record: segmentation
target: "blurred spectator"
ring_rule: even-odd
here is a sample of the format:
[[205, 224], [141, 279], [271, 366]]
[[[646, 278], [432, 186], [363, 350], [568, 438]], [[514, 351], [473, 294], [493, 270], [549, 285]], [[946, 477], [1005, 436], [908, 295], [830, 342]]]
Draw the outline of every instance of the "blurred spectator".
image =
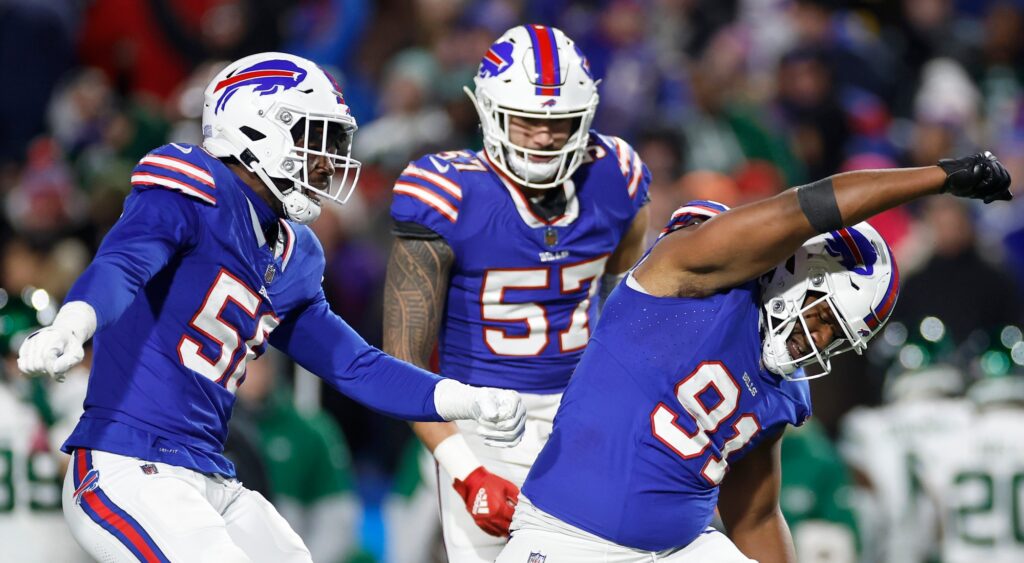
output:
[[177, 2], [165, 0], [97, 0], [87, 7], [81, 31], [79, 47], [81, 58], [88, 64], [102, 69], [114, 83], [116, 91], [123, 95], [139, 94], [164, 99], [185, 78], [191, 68], [209, 58], [234, 59], [254, 52], [275, 50], [279, 45], [278, 22], [287, 3], [283, 0], [188, 0]]
[[826, 176], [839, 168], [843, 158], [843, 150], [849, 135], [846, 118], [839, 103], [832, 70], [824, 53], [817, 48], [803, 47], [787, 53], [778, 66], [778, 108], [781, 126], [787, 133], [796, 156], [803, 163], [807, 177], [814, 178]]
[[[61, 489], [68, 456], [60, 452], [59, 448], [67, 434], [60, 432], [63, 412], [55, 411], [46, 387], [51, 381], [26, 380], [16, 368], [16, 352], [22, 340], [40, 325], [36, 309], [17, 294], [0, 289], [0, 353], [2, 360], [0, 367], [0, 484], [0, 542], [4, 547], [4, 557], [12, 561], [34, 562], [53, 561], [76, 563], [91, 560], [79, 547], [72, 537], [61, 512]], [[80, 389], [79, 405], [73, 405], [71, 414], [75, 415], [84, 394], [84, 371], [80, 368], [68, 374], [68, 390]]]
[[921, 360], [910, 363], [904, 359], [905, 365], [898, 363], [890, 373], [888, 404], [877, 408], [858, 407], [849, 413], [842, 421], [841, 452], [856, 475], [858, 491], [854, 499], [864, 546], [863, 560], [884, 563], [903, 563], [928, 560], [934, 553], [935, 542], [934, 527], [929, 525], [932, 515], [921, 481], [921, 472], [934, 459], [949, 450], [948, 434], [970, 427], [971, 408], [961, 397], [965, 376], [956, 366], [939, 363], [921, 365]]
[[944, 563], [1009, 563], [1024, 560], [1024, 544], [1021, 540], [1020, 504], [1024, 467], [1024, 378], [1019, 361], [1012, 361], [1005, 350], [993, 352], [1002, 355], [999, 369], [991, 370], [967, 389], [967, 396], [976, 409], [969, 423], [952, 427], [947, 439], [962, 446], [955, 448], [945, 448], [922, 464], [922, 483], [937, 504], [935, 520], [941, 525], [939, 556]]
[[[916, 326], [926, 317], [933, 316], [942, 320], [946, 325], [954, 342], [963, 343], [974, 329], [1017, 323], [1021, 321], [1019, 304], [1011, 281], [1004, 272], [984, 260], [976, 249], [974, 230], [968, 206], [952, 198], [933, 198], [922, 205], [922, 236], [926, 237], [932, 250], [932, 256], [919, 271], [903, 279], [899, 306], [894, 313], [894, 320], [901, 320], [908, 326]], [[961, 295], [959, 299], [939, 298], [940, 295]]]
[[67, 25], [77, 11], [71, 3], [22, 0], [8, 0], [0, 3], [0, 73], [7, 77], [7, 85], [0, 93], [0, 167], [11, 161], [21, 162], [25, 157], [25, 150], [31, 140], [45, 130], [45, 109], [58, 79], [71, 67], [73, 60], [71, 37], [74, 31]]
[[358, 140], [353, 149], [360, 160], [379, 164], [391, 170], [399, 171], [417, 154], [445, 139], [451, 133], [451, 123], [446, 113], [433, 103], [431, 82], [438, 72], [437, 61], [428, 51], [414, 49], [402, 53], [390, 63], [381, 92], [379, 118], [360, 128]]
[[819, 423], [812, 419], [802, 426], [786, 433], [781, 444], [782, 476], [780, 495], [780, 506], [792, 533], [798, 560], [804, 563], [853, 563], [857, 560], [858, 546], [857, 524], [851, 503], [852, 481], [848, 471], [838, 452]]
[[419, 440], [414, 437], [408, 440], [395, 473], [394, 484], [384, 504], [383, 511], [388, 530], [388, 563], [442, 563], [447, 561], [441, 531], [441, 522], [437, 515], [439, 508], [437, 494], [437, 467], [433, 458]]
[[[304, 541], [315, 562], [340, 563], [357, 548], [356, 531], [360, 509], [359, 502], [354, 493], [352, 467], [347, 446], [338, 427], [330, 417], [321, 412], [303, 413], [296, 409], [284, 381], [279, 379], [278, 372], [283, 366], [281, 355], [270, 349], [265, 356], [248, 364], [244, 382], [238, 392], [240, 402], [236, 410], [248, 415], [255, 425], [260, 455], [266, 466], [275, 505], [281, 514]], [[236, 412], [233, 421], [241, 414]]]

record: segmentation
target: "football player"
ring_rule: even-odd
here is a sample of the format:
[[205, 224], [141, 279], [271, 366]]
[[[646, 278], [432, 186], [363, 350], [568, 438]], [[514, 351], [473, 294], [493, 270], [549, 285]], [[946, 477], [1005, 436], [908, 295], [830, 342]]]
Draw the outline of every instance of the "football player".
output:
[[1019, 340], [1015, 351], [995, 349], [987, 351], [980, 359], [986, 369], [981, 378], [968, 388], [967, 397], [977, 409], [968, 422], [952, 429], [944, 436], [945, 448], [922, 465], [923, 482], [931, 497], [937, 502], [941, 533], [939, 560], [948, 563], [1010, 563], [1024, 561], [1024, 434], [1024, 375], [1021, 371], [1021, 346]]
[[[887, 376], [883, 395], [884, 405], [873, 407], [857, 407], [843, 417], [840, 428], [840, 451], [857, 476], [859, 486], [856, 505], [865, 541], [865, 559], [882, 563], [897, 563], [928, 560], [938, 544], [934, 528], [923, 524], [935, 520], [934, 508], [921, 481], [921, 469], [935, 464], [937, 459], [948, 457], [950, 436], [971, 424], [974, 408], [963, 396], [966, 376], [951, 357], [938, 356], [942, 360], [918, 364], [913, 358], [930, 358], [926, 347], [915, 341], [900, 346], [898, 360]], [[898, 333], [901, 325], [889, 325]]]
[[[695, 227], [680, 229], [661, 238], [609, 297], [600, 320], [563, 396], [550, 439], [538, 457], [522, 489], [511, 530], [512, 538], [496, 561], [638, 561], [794, 562], [792, 539], [779, 506], [779, 440], [786, 425], [799, 425], [812, 414], [807, 379], [829, 373], [831, 357], [851, 349], [861, 353], [892, 312], [899, 290], [898, 272], [886, 242], [864, 220], [876, 213], [922, 196], [944, 192], [991, 201], [1010, 198], [1008, 172], [988, 152], [920, 168], [850, 172], [833, 176], [721, 214]], [[716, 505], [731, 539], [709, 527]]]
[[57, 561], [72, 563], [92, 561], [74, 540], [61, 514], [61, 498], [62, 470], [66, 465], [67, 456], [57, 450], [66, 433], [61, 436], [66, 416], [76, 416], [68, 400], [76, 398], [80, 405], [85, 386], [78, 387], [79, 379], [84, 382], [85, 374], [68, 373], [74, 384], [56, 389], [78, 397], [55, 397], [52, 388], [40, 379], [26, 380], [17, 372], [16, 351], [20, 342], [38, 327], [37, 310], [14, 292], [10, 294], [0, 289], [0, 355], [3, 363], [0, 367], [0, 543], [3, 547], [5, 560], [30, 562]]
[[481, 60], [473, 91], [466, 90], [478, 112], [484, 139], [483, 151], [454, 151], [427, 155], [409, 164], [395, 183], [391, 210], [396, 238], [388, 268], [385, 305], [385, 351], [427, 369], [436, 343], [439, 347], [440, 371], [464, 383], [512, 389], [522, 392], [528, 413], [526, 435], [520, 446], [500, 452], [484, 450], [476, 424], [414, 424], [415, 431], [440, 464], [441, 513], [446, 549], [451, 562], [492, 562], [505, 541], [519, 486], [547, 438], [559, 399], [590, 335], [597, 311], [598, 286], [609, 287], [643, 252], [649, 171], [626, 141], [590, 130], [599, 97], [584, 54], [562, 31], [548, 26], [528, 25], [511, 28], [493, 43]]
[[325, 261], [321, 246], [307, 225], [319, 215], [321, 202], [344, 203], [357, 181], [359, 163], [349, 157], [355, 123], [332, 76], [308, 60], [282, 53], [262, 53], [231, 63], [211, 81], [205, 92], [202, 146], [169, 144], [143, 157], [131, 175], [132, 188], [119, 221], [105, 238], [95, 259], [73, 286], [51, 326], [30, 336], [20, 349], [18, 365], [26, 374], [59, 377], [83, 357], [83, 344], [95, 334], [94, 359], [83, 416], [62, 449], [74, 456], [64, 483], [63, 511], [75, 537], [92, 556], [101, 561], [310, 561], [310, 552], [269, 502], [234, 479], [235, 469], [222, 453], [236, 388], [244, 381], [246, 364], [271, 344], [345, 394], [380, 412], [405, 419], [438, 421], [474, 417], [495, 445], [512, 446], [522, 434], [522, 404], [515, 392], [472, 387], [441, 378], [390, 357], [366, 344], [344, 321], [330, 311], [321, 287]]

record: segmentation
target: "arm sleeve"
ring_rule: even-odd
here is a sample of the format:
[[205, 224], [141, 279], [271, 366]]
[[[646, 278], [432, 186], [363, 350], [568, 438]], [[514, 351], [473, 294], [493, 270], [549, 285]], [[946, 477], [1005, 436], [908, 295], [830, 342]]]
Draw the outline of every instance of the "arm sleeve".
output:
[[434, 389], [440, 377], [387, 355], [367, 343], [337, 315], [331, 311], [321, 290], [317, 298], [307, 307], [289, 317], [271, 333], [270, 343], [286, 353], [306, 369], [322, 378], [339, 391], [374, 411], [400, 419], [419, 421], [442, 421], [434, 405]]
[[200, 235], [200, 222], [191, 201], [171, 191], [155, 190], [135, 190], [126, 200], [124, 212], [104, 239], [95, 258], [75, 283], [67, 295], [65, 302], [83, 301], [95, 308], [98, 330], [116, 321], [131, 303], [140, 289], [171, 260], [176, 253], [191, 250]]

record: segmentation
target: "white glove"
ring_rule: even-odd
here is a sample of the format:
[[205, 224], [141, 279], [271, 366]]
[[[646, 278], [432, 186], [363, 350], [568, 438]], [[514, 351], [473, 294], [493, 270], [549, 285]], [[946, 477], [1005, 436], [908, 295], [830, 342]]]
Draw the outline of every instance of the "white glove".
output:
[[82, 360], [84, 356], [83, 344], [92, 336], [96, 326], [95, 310], [85, 302], [77, 301], [63, 305], [51, 326], [40, 329], [28, 337], [22, 344], [19, 351], [18, 364], [19, 369], [28, 376], [48, 375], [59, 382], [63, 382], [67, 371]]
[[525, 429], [526, 411], [518, 393], [514, 391], [483, 387], [472, 387], [451, 379], [443, 379], [435, 386], [434, 399], [437, 412], [445, 421], [458, 420], [475, 420], [478, 424], [477, 433], [482, 437], [485, 444], [492, 447], [509, 448], [516, 446], [521, 440]]

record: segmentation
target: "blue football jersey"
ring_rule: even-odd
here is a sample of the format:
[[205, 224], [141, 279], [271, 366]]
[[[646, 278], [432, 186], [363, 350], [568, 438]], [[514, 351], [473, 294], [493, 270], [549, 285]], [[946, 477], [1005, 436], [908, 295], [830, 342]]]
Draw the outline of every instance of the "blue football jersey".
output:
[[786, 424], [799, 425], [811, 414], [807, 382], [787, 382], [761, 368], [761, 342], [758, 329], [759, 287], [754, 281], [730, 290], [700, 299], [653, 297], [622, 283], [610, 295], [593, 336], [562, 399], [551, 436], [528, 475], [522, 491], [535, 506], [568, 523], [621, 545], [653, 551], [687, 545], [710, 524], [717, 501], [719, 485], [729, 466], [766, 437], [778, 433]]
[[396, 221], [417, 223], [439, 234], [455, 252], [439, 341], [440, 373], [471, 385], [493, 386], [540, 394], [562, 392], [588, 340], [597, 305], [594, 296], [606, 262], [632, 224], [637, 211], [646, 203], [650, 174], [636, 152], [624, 140], [592, 133], [586, 161], [562, 187], [567, 198], [564, 214], [548, 219], [538, 216], [515, 184], [488, 161], [487, 153], [464, 151], [441, 153], [420, 158], [406, 168], [394, 186], [391, 214]]
[[[328, 308], [321, 286], [325, 263], [322, 247], [310, 228], [279, 219], [229, 168], [198, 146], [171, 144], [153, 151], [142, 159], [132, 173], [132, 188], [122, 215], [104, 241], [94, 261], [70, 291], [66, 301], [86, 301], [98, 313], [92, 369], [82, 419], [64, 445], [64, 452], [81, 446], [233, 477], [234, 467], [222, 454], [235, 391], [244, 380], [246, 362], [260, 355], [270, 342], [341, 390], [391, 415], [439, 421], [431, 396], [436, 377], [386, 356], [368, 345]], [[382, 390], [393, 374], [411, 388]], [[263, 233], [277, 221], [277, 240], [267, 241]], [[397, 393], [414, 395], [406, 405]], [[424, 377], [400, 379], [414, 371]]]

